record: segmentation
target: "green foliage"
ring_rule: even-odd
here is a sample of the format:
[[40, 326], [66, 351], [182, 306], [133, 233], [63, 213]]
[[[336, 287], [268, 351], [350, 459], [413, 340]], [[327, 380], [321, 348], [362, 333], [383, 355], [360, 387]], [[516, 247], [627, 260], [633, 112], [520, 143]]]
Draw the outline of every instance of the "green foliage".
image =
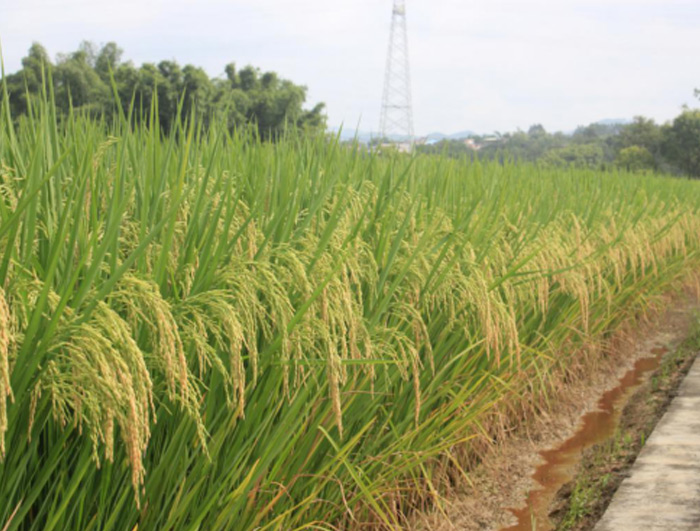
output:
[[700, 177], [700, 110], [685, 109], [671, 124], [659, 126], [653, 120], [638, 116], [629, 124], [606, 124], [596, 123], [578, 128], [571, 136], [560, 133], [550, 134], [539, 124], [531, 126], [527, 133], [520, 131], [489, 137], [474, 136], [469, 145], [462, 140], [445, 140], [429, 146], [418, 146], [416, 151], [428, 154], [442, 154], [450, 157], [500, 161], [536, 162], [549, 167], [568, 167], [606, 169], [615, 167], [635, 172], [658, 170], [668, 173]]
[[619, 168], [631, 172], [653, 171], [657, 165], [654, 157], [650, 151], [645, 147], [635, 145], [631, 145], [620, 150], [614, 164]]
[[660, 155], [662, 140], [662, 130], [653, 120], [638, 116], [632, 123], [624, 126], [616, 137], [614, 142], [617, 150], [621, 150], [635, 146], [643, 148], [656, 159]]
[[540, 123], [530, 127], [527, 133], [522, 131], [491, 137], [473, 136], [471, 145], [462, 140], [445, 140], [429, 146], [418, 146], [417, 150], [422, 153], [441, 154], [453, 157], [465, 157], [500, 161], [539, 162], [547, 166], [555, 166], [592, 167], [598, 169], [614, 161], [612, 139], [618, 132], [622, 126], [595, 124], [585, 127], [578, 128], [572, 136], [559, 133], [549, 134]]
[[51, 62], [45, 49], [38, 43], [32, 45], [20, 71], [7, 76], [6, 83], [9, 94], [12, 115], [17, 118], [29, 111], [29, 100], [40, 97], [43, 79], [50, 78], [54, 87], [57, 112], [66, 117], [71, 110], [95, 116], [104, 116], [109, 121], [114, 120], [118, 111], [114, 101], [112, 83], [113, 76], [120, 107], [129, 108], [133, 98], [135, 105], [134, 121], [138, 122], [150, 120], [149, 112], [157, 94], [157, 118], [162, 131], [169, 131], [178, 121], [194, 115], [200, 123], [207, 125], [213, 120], [224, 121], [230, 129], [254, 125], [262, 139], [274, 139], [280, 136], [286, 128], [296, 128], [303, 131], [315, 131], [325, 128], [324, 105], [319, 104], [309, 110], [302, 108], [306, 98], [306, 88], [280, 78], [273, 72], [262, 73], [249, 65], [238, 72], [233, 63], [226, 66], [226, 79], [210, 79], [203, 69], [190, 65], [182, 67], [175, 61], [162, 61], [157, 64], [146, 63], [137, 68], [130, 62], [122, 62], [122, 51], [113, 41], [99, 48], [85, 41], [76, 52], [59, 56], [55, 65]]
[[455, 158], [460, 158], [464, 157], [473, 158], [475, 154], [474, 150], [466, 145], [463, 140], [456, 140], [447, 139], [428, 145], [420, 145], [416, 146], [416, 151], [420, 153], [436, 155], [442, 155]]
[[[695, 182], [642, 175], [602, 175], [592, 171], [477, 162], [468, 165], [445, 157], [381, 155], [293, 130], [274, 144], [242, 130], [231, 131], [226, 116], [212, 117], [207, 129], [176, 114], [170, 135], [164, 135], [155, 118], [162, 107], [159, 84], [144, 83], [153, 90], [143, 121], [127, 108], [108, 122], [81, 112], [60, 118], [50, 97], [34, 102], [31, 113], [14, 120], [7, 92], [0, 109], [0, 437], [0, 522], [4, 530], [329, 529], [370, 526], [401, 527], [406, 512], [424, 505], [523, 420], [543, 408], [561, 383], [582, 370], [580, 352], [595, 364], [595, 346], [700, 266], [700, 189]], [[138, 77], [198, 80], [198, 73], [167, 64], [128, 71]], [[278, 87], [276, 79], [229, 68], [232, 84]], [[77, 68], [94, 61], [87, 50], [74, 60]]]
[[546, 166], [561, 167], [592, 168], [603, 169], [603, 164], [605, 160], [603, 148], [599, 145], [593, 144], [574, 144], [564, 147], [550, 150], [545, 153], [541, 160], [542, 164]]
[[666, 158], [688, 175], [695, 177], [700, 177], [700, 110], [686, 108], [671, 124], [664, 127], [663, 134], [663, 152]]

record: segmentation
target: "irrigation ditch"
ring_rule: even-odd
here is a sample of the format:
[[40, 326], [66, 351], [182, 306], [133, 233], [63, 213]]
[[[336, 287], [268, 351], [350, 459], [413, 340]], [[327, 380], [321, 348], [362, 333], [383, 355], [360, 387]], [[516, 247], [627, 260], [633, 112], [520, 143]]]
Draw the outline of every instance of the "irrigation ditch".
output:
[[634, 391], [622, 410], [615, 430], [611, 437], [584, 450], [574, 479], [561, 486], [549, 508], [549, 517], [557, 529], [582, 531], [592, 529], [604, 513], [617, 489], [650, 435], [670, 404], [700, 351], [700, 329], [696, 329], [678, 348], [663, 354], [657, 367]]
[[615, 335], [608, 363], [592, 369], [588, 376], [576, 382], [558, 397], [551, 411], [537, 419], [530, 429], [517, 433], [473, 471], [474, 480], [431, 513], [419, 515], [411, 529], [429, 530], [580, 531], [592, 529], [603, 514], [640, 450], [667, 408], [700, 350], [699, 306], [697, 296], [686, 292], [669, 298], [661, 305], [665, 310], [653, 313]]

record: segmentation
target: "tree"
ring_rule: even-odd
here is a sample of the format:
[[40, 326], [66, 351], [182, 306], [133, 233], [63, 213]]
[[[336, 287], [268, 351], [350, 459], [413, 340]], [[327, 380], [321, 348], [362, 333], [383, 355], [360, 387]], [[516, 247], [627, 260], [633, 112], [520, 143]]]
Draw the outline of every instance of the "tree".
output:
[[533, 137], [541, 137], [546, 135], [547, 134], [545, 128], [540, 124], [536, 124], [531, 126], [528, 130], [528, 136]]
[[595, 144], [572, 144], [565, 147], [548, 151], [542, 159], [542, 164], [550, 166], [567, 166], [583, 168], [601, 168], [605, 161], [603, 148], [599, 145]]
[[184, 95], [183, 107], [182, 110], [183, 116], [189, 116], [192, 111], [199, 120], [208, 123], [210, 110], [210, 99], [213, 88], [212, 83], [205, 71], [201, 68], [190, 65], [186, 65], [182, 70], [182, 85], [178, 89], [178, 93]]
[[258, 78], [258, 70], [251, 66], [246, 66], [238, 73], [238, 77], [240, 86], [244, 91], [251, 92], [257, 89], [259, 81]]
[[233, 89], [238, 88], [240, 84], [240, 81], [236, 71], [235, 63], [228, 63], [225, 68], [226, 77], [230, 83], [230, 87]]
[[653, 154], [645, 147], [634, 145], [621, 149], [615, 161], [615, 165], [619, 168], [631, 172], [636, 172], [653, 171], [656, 167], [656, 162]]
[[84, 42], [79, 50], [67, 56], [62, 56], [53, 70], [53, 78], [57, 105], [60, 110], [67, 113], [71, 107], [94, 114], [105, 112], [111, 99], [111, 92], [109, 86], [97, 73], [94, 68], [94, 62], [96, 55], [94, 48]]
[[648, 119], [641, 116], [637, 116], [632, 123], [623, 126], [616, 138], [615, 145], [620, 150], [635, 146], [643, 147], [654, 156], [659, 156], [661, 149], [662, 137], [661, 128], [655, 123], [653, 119]]
[[109, 42], [100, 49], [96, 56], [95, 63], [95, 71], [97, 72], [101, 79], [107, 82], [110, 78], [110, 71], [116, 71], [121, 61], [123, 50], [117, 46], [115, 42]]
[[[112, 86], [113, 75], [120, 104], [125, 111], [134, 103], [133, 121], [150, 120], [151, 108], [157, 97], [158, 122], [164, 131], [169, 131], [178, 118], [185, 118], [193, 114], [206, 127], [214, 116], [224, 121], [230, 129], [255, 124], [262, 138], [275, 139], [287, 126], [305, 131], [325, 128], [324, 105], [319, 104], [310, 109], [304, 109], [307, 88], [282, 78], [273, 72], [261, 73], [259, 69], [249, 65], [237, 72], [234, 62], [225, 66], [226, 79], [211, 79], [203, 69], [192, 65], [180, 66], [177, 62], [168, 60], [157, 63], [146, 63], [137, 68], [130, 62], [122, 62], [122, 51], [113, 41], [101, 47], [84, 41], [75, 52], [60, 55], [53, 66], [45, 49], [35, 42], [23, 60], [21, 70], [6, 77], [2, 82], [7, 88], [10, 96], [11, 114], [16, 118], [28, 111], [29, 100], [40, 95], [48, 78], [53, 82], [57, 111], [67, 113], [71, 109], [112, 119], [116, 108]], [[182, 116], [177, 116], [179, 108]]]
[[26, 113], [29, 105], [28, 96], [41, 93], [45, 78], [51, 74], [52, 65], [47, 52], [41, 44], [34, 42], [31, 46], [26, 57], [22, 59], [22, 68], [19, 72], [6, 76], [3, 82], [6, 83], [10, 98], [10, 103], [12, 115], [16, 117]]
[[694, 177], [700, 177], [700, 110], [685, 107], [682, 113], [674, 119], [673, 123], [663, 128], [662, 151], [667, 160], [684, 173]]

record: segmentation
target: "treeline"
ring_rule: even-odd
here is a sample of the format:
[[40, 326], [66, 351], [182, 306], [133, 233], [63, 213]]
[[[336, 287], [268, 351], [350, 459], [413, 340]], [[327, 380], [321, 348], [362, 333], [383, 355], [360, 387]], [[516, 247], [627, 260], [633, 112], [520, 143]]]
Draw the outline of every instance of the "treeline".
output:
[[656, 171], [700, 178], [700, 110], [684, 107], [680, 115], [669, 123], [659, 124], [645, 117], [637, 117], [629, 124], [614, 124], [596, 123], [576, 129], [573, 134], [549, 133], [540, 125], [533, 125], [527, 132], [521, 131], [488, 137], [476, 136], [469, 142], [461, 140], [444, 140], [432, 145], [417, 146], [418, 151], [430, 153], [443, 153], [457, 157], [467, 156], [490, 160], [512, 160], [536, 162], [545, 166], [568, 166], [582, 168], [594, 168], [603, 170], [617, 168], [635, 172], [647, 172]]
[[225, 66], [225, 78], [212, 78], [201, 68], [192, 65], [180, 66], [177, 62], [169, 60], [137, 66], [130, 61], [122, 61], [123, 51], [113, 41], [100, 47], [84, 41], [76, 51], [59, 55], [54, 64], [42, 44], [34, 43], [22, 61], [22, 69], [5, 77], [9, 93], [12, 117], [18, 117], [27, 113], [32, 99], [40, 94], [47, 81], [51, 82], [58, 111], [65, 114], [71, 109], [110, 120], [117, 111], [115, 92], [123, 108], [128, 110], [133, 103], [133, 120], [138, 121], [150, 120], [151, 105], [157, 95], [157, 118], [163, 131], [169, 131], [179, 112], [183, 119], [194, 112], [199, 123], [208, 124], [212, 119], [225, 120], [230, 129], [251, 124], [256, 126], [262, 139], [276, 138], [286, 127], [295, 127], [301, 130], [325, 129], [324, 104], [318, 104], [309, 110], [303, 108], [306, 98], [306, 88], [280, 77], [274, 72], [262, 72], [250, 65], [238, 70], [233, 62]]

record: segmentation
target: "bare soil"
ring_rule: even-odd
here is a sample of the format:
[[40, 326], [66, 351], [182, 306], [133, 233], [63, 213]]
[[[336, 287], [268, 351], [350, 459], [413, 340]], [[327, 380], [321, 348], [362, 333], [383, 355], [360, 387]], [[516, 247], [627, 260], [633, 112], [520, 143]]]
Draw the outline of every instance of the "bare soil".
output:
[[[524, 507], [528, 492], [537, 486], [531, 475], [543, 461], [540, 452], [559, 446], [577, 432], [585, 414], [595, 409], [600, 396], [606, 391], [615, 387], [622, 376], [633, 367], [636, 361], [650, 356], [653, 350], [662, 346], [672, 352], [689, 336], [698, 300], [688, 295], [667, 299], [661, 306], [670, 308], [616, 334], [598, 365], [585, 372], [577, 381], [563, 388], [547, 412], [541, 414], [499, 446], [470, 473], [470, 485], [464, 485], [455, 497], [443, 501], [442, 505], [428, 513], [416, 514], [408, 528], [414, 530], [497, 530], [516, 524], [512, 510]], [[552, 513], [560, 526], [568, 518], [572, 507], [578, 507], [578, 498], [574, 497], [577, 479], [559, 491]], [[589, 512], [592, 520], [605, 509], [591, 507]], [[637, 420], [643, 422], [647, 411], [638, 411]], [[586, 454], [593, 463], [597, 458], [589, 450]], [[623, 424], [630, 422], [633, 416], [624, 417]], [[631, 400], [630, 404], [641, 401], [638, 397]], [[619, 465], [607, 464], [612, 469]], [[671, 400], [665, 397], [658, 402]], [[640, 431], [636, 438], [643, 438]]]
[[550, 518], [555, 523], [558, 530], [586, 531], [592, 529], [604, 513], [621, 482], [626, 478], [629, 470], [654, 428], [667, 409], [700, 351], [700, 335], [696, 334], [678, 348], [667, 355], [659, 368], [635, 392], [622, 411], [618, 427], [614, 436], [604, 443], [593, 446], [585, 451], [578, 469], [576, 479], [564, 485], [559, 491], [551, 507]]

